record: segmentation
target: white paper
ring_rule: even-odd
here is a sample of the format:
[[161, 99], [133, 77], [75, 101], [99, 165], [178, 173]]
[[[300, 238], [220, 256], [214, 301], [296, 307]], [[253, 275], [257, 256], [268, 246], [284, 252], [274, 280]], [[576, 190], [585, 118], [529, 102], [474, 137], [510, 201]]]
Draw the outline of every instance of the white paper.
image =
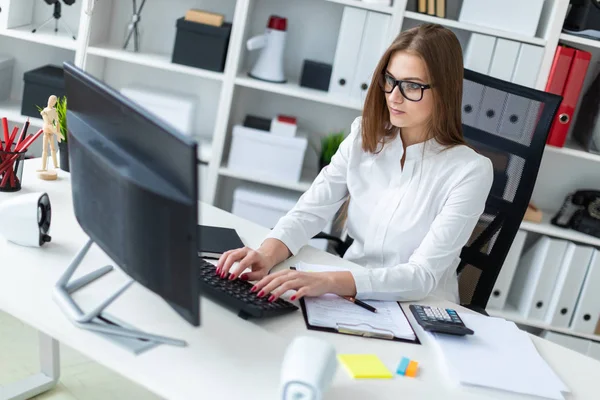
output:
[[[393, 301], [363, 301], [377, 309], [376, 313], [367, 310], [335, 294], [326, 294], [318, 297], [306, 297], [305, 302], [309, 324], [316, 326], [338, 329], [345, 329], [384, 335], [391, 333], [394, 337], [410, 340], [415, 340], [415, 335], [411, 326], [398, 303]], [[344, 268], [302, 263], [295, 266], [298, 271], [326, 272], [331, 271], [343, 271], [348, 270]]]
[[527, 334], [519, 329], [514, 323], [498, 318], [462, 313], [460, 316], [467, 327], [471, 328], [475, 333], [474, 335], [454, 336], [437, 333], [431, 334], [437, 343], [440, 350], [452, 375], [462, 384], [481, 386], [558, 400], [564, 400], [563, 392], [570, 392], [565, 384], [554, 372], [540, 355]]

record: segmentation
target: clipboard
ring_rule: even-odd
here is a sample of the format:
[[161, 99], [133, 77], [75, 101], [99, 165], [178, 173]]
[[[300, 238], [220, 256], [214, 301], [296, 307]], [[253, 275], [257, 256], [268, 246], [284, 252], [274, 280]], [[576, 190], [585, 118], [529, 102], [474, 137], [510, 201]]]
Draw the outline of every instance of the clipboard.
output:
[[[349, 325], [343, 324], [345, 325], [336, 324], [338, 328], [334, 328], [315, 326], [310, 324], [308, 318], [307, 311], [304, 298], [299, 299], [303, 316], [307, 329], [311, 330], [341, 334], [360, 336], [367, 338], [380, 339], [395, 341], [422, 345], [412, 326], [409, 321], [412, 330], [415, 335], [415, 340], [411, 340], [402, 338], [395, 337], [392, 332], [385, 330], [377, 329], [381, 332], [376, 333], [372, 332], [361, 331], [359, 326]], [[397, 301], [396, 303], [406, 318], [406, 314], [404, 310]]]

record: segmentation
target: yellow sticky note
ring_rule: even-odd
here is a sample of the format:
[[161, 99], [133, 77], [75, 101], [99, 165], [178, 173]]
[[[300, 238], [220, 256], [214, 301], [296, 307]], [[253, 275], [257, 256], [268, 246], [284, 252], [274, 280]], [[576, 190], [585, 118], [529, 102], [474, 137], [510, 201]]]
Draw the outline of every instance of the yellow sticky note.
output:
[[338, 359], [342, 364], [350, 375], [352, 377], [356, 379], [367, 379], [371, 378], [388, 379], [393, 377], [393, 375], [377, 356], [372, 354], [347, 354], [343, 355], [338, 355]]

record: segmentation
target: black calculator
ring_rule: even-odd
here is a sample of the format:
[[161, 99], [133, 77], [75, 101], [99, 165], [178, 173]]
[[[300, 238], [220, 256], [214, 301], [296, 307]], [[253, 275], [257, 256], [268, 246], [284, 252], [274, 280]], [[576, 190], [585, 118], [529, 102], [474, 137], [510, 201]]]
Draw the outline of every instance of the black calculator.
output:
[[455, 310], [442, 308], [418, 305], [411, 304], [409, 307], [413, 314], [416, 320], [426, 331], [444, 333], [463, 336], [468, 334], [470, 335], [474, 333], [472, 329], [467, 328]]

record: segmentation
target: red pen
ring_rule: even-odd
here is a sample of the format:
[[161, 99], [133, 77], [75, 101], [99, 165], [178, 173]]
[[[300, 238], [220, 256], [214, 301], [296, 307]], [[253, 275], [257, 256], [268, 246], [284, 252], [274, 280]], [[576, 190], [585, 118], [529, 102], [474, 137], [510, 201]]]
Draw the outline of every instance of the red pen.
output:
[[6, 117], [3, 117], [2, 120], [3, 129], [4, 137], [4, 142], [5, 144], [8, 143], [9, 139], [9, 132], [8, 125], [8, 121]]

